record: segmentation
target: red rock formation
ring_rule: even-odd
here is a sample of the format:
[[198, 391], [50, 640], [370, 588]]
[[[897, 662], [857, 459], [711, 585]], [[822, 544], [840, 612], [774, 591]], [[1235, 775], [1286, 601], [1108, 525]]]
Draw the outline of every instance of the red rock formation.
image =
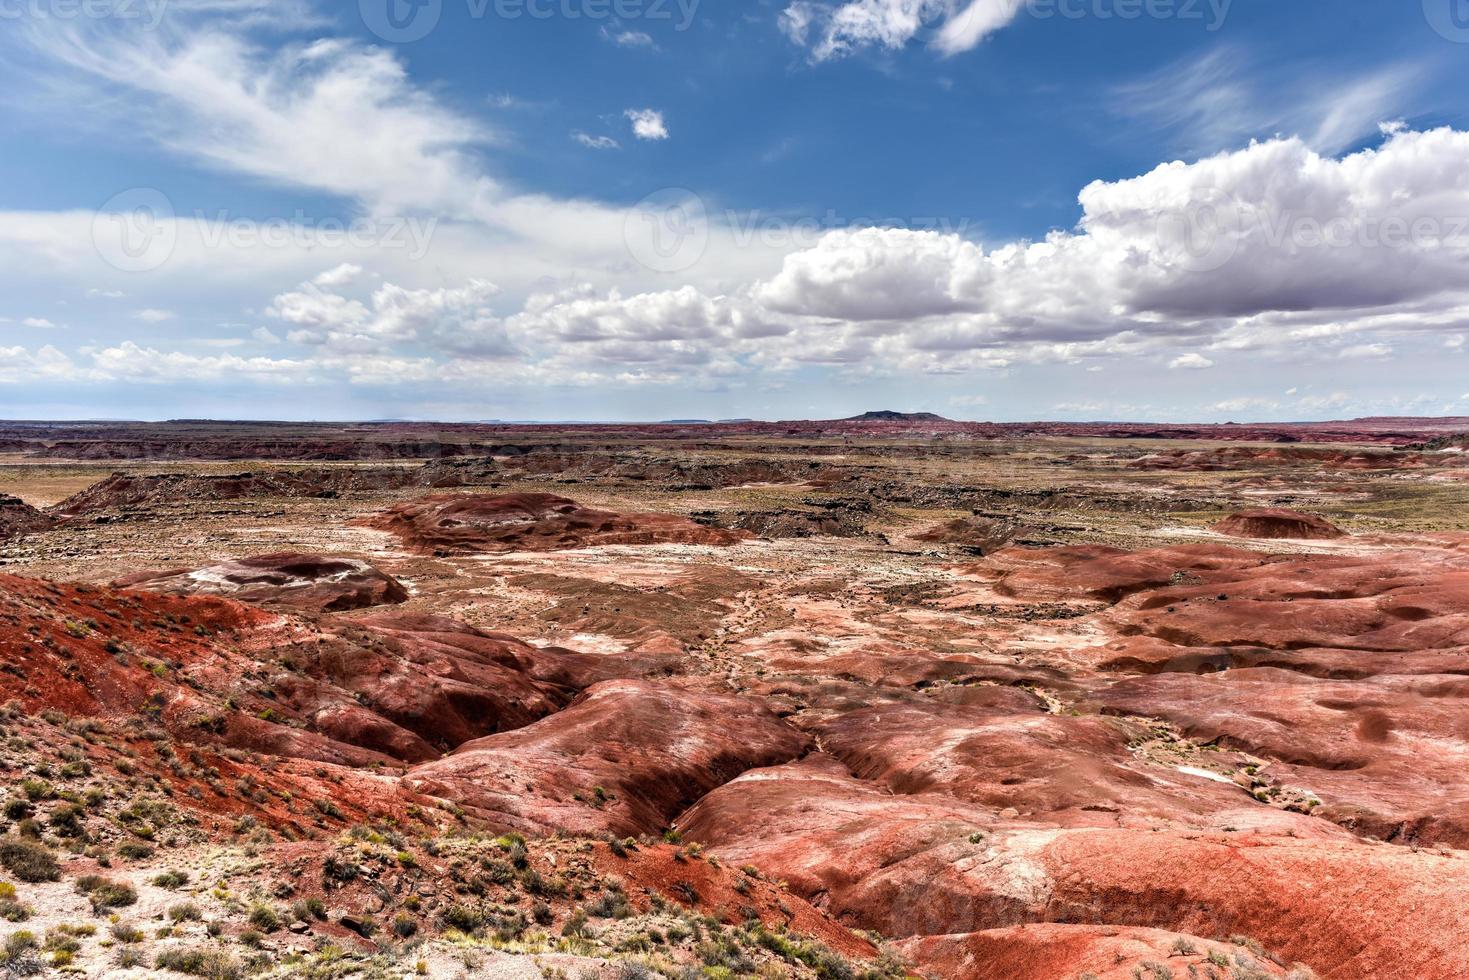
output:
[[52, 518], [19, 499], [0, 493], [0, 543], [27, 534], [45, 530], [53, 526], [55, 522]]
[[442, 554], [497, 553], [516, 551], [551, 551], [609, 545], [688, 544], [730, 546], [749, 536], [738, 532], [705, 527], [684, 518], [665, 514], [621, 514], [584, 507], [569, 499], [549, 494], [517, 494], [496, 496], [447, 494], [430, 496], [395, 506], [363, 523], [396, 534], [414, 551]]
[[1285, 509], [1257, 509], [1237, 513], [1213, 525], [1212, 529], [1219, 533], [1235, 537], [1262, 539], [1328, 540], [1343, 537], [1343, 532], [1322, 518]]
[[470, 743], [443, 760], [414, 768], [407, 778], [417, 792], [449, 799], [493, 825], [530, 832], [613, 833], [622, 836], [658, 832], [698, 797], [747, 770], [796, 758], [808, 748], [810, 739], [786, 725], [758, 700], [643, 681], [615, 681], [594, 686], [567, 709], [526, 728]]
[[1098, 980], [1135, 980], [1139, 977], [1180, 976], [1205, 977], [1212, 968], [1216, 976], [1243, 975], [1263, 980], [1287, 976], [1289, 971], [1242, 943], [1212, 941], [1156, 929], [1069, 924], [1037, 923], [956, 935], [920, 937], [897, 944], [907, 960], [927, 975], [968, 980], [1051, 980], [1055, 978], [1094, 977]]
[[938, 525], [913, 536], [914, 540], [929, 543], [955, 545], [976, 551], [981, 554], [988, 554], [1012, 543], [1017, 537], [1030, 533], [1030, 530], [1014, 522], [974, 516], [967, 518], [961, 518]]
[[332, 612], [405, 602], [409, 596], [407, 589], [394, 578], [359, 559], [292, 553], [280, 553], [236, 560], [196, 569], [183, 569], [135, 575], [119, 580], [115, 585], [178, 595], [204, 594], [223, 596], [243, 602], [284, 606], [315, 612]]

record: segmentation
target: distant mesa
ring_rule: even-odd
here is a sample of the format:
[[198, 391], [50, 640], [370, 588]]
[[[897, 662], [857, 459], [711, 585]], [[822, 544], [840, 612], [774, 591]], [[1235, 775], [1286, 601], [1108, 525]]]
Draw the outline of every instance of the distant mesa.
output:
[[872, 422], [876, 421], [899, 422], [947, 422], [951, 420], [933, 413], [926, 412], [912, 413], [906, 413], [888, 410], [866, 412], [864, 414], [841, 420], [851, 422]]
[[1344, 537], [1345, 533], [1323, 518], [1286, 509], [1256, 509], [1237, 513], [1214, 525], [1212, 529], [1219, 533], [1239, 538], [1297, 540], [1327, 540]]
[[351, 558], [295, 553], [281, 553], [246, 558], [197, 569], [180, 569], [135, 575], [117, 581], [116, 586], [175, 595], [214, 595], [254, 604], [276, 605], [313, 612], [336, 612], [406, 602], [410, 593], [399, 581], [364, 561]]
[[750, 537], [749, 533], [705, 527], [681, 516], [653, 513], [625, 514], [586, 507], [572, 500], [552, 494], [528, 493], [503, 495], [432, 495], [395, 506], [363, 521], [364, 525], [395, 533], [411, 550], [438, 555], [554, 551], [612, 545], [682, 544], [728, 546]]

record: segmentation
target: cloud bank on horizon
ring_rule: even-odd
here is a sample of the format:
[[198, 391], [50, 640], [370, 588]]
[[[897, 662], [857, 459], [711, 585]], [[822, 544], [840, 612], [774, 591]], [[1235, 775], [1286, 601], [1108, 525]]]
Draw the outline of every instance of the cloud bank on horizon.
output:
[[[1136, 149], [1097, 151], [1098, 175], [1071, 185], [1073, 218], [1028, 232], [1018, 187], [919, 219], [909, 190], [839, 154], [803, 151], [816, 132], [832, 146], [881, 137], [861, 111], [875, 93], [925, 86], [957, 131], [972, 110], [1004, 111], [992, 83], [941, 76], [1048, 26], [1015, 0], [792, 2], [759, 25], [744, 17], [712, 44], [726, 51], [751, 31], [765, 53], [779, 40], [785, 87], [812, 91], [808, 119], [748, 166], [786, 167], [790, 181], [728, 173], [722, 158], [763, 131], [697, 111], [700, 86], [636, 85], [606, 92], [606, 110], [581, 116], [564, 98], [469, 97], [506, 81], [479, 65], [449, 77], [419, 78], [414, 51], [362, 37], [307, 4], [181, 2], [157, 26], [45, 19], [22, 23], [4, 42], [31, 78], [12, 109], [56, 154], [116, 154], [137, 182], [84, 174], [37, 189], [35, 207], [12, 192], [0, 213], [0, 415], [171, 415], [259, 396], [262, 415], [613, 418], [688, 415], [850, 415], [856, 384], [873, 396], [952, 414], [1005, 417], [1306, 418], [1353, 413], [1469, 414], [1460, 360], [1469, 328], [1469, 132], [1424, 112], [1432, 59], [1386, 59], [1336, 88], [1339, 98], [1271, 105], [1263, 90], [1305, 83], [1259, 77], [1245, 36], [1209, 42], [1192, 60], [1141, 52], [1146, 67], [1117, 78], [1088, 118], [1107, 118], [1157, 154], [1148, 165]], [[612, 60], [672, 58], [679, 42], [624, 23], [598, 25], [587, 41]], [[903, 163], [960, 181], [966, 161], [934, 158], [931, 145]], [[46, 112], [47, 100], [93, 98], [97, 107], [71, 124]], [[1036, 160], [1108, 141], [1047, 132], [1057, 142]], [[831, 88], [854, 78], [864, 88], [848, 106]], [[514, 172], [544, 126], [543, 153]], [[876, 216], [848, 218], [845, 196]], [[1000, 154], [1015, 133], [990, 135]]]

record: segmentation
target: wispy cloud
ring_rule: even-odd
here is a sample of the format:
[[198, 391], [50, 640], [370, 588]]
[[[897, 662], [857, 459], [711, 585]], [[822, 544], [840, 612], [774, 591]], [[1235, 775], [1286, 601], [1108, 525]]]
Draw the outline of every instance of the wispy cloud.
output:
[[1298, 136], [1319, 152], [1337, 153], [1376, 133], [1381, 123], [1411, 113], [1411, 106], [1431, 74], [1422, 64], [1393, 64], [1371, 69], [1355, 77], [1331, 77], [1321, 67], [1299, 63], [1285, 68], [1260, 68], [1243, 47], [1225, 44], [1197, 57], [1176, 61], [1144, 77], [1113, 89], [1112, 111], [1171, 137], [1179, 151], [1200, 156], [1235, 148], [1255, 138]]

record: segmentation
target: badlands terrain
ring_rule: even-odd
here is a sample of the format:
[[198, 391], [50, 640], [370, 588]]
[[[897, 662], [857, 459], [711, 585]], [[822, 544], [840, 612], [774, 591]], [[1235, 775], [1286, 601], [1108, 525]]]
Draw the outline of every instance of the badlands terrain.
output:
[[0, 423], [0, 975], [671, 978], [1216, 978], [1466, 978], [1469, 962], [1469, 419], [1381, 419], [1270, 426], [981, 425], [880, 413], [852, 421], [611, 426]]

